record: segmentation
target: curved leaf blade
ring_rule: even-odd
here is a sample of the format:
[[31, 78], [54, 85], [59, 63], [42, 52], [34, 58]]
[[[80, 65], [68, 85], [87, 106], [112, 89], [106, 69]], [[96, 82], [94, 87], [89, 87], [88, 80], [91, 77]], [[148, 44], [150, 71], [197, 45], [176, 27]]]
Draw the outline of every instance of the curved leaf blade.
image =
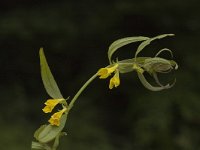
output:
[[59, 98], [63, 98], [63, 97], [54, 78], [49, 67], [44, 53], [43, 48], [40, 48], [39, 54], [40, 56], [41, 73], [43, 83], [45, 88], [47, 92], [51, 97], [56, 99]]
[[139, 36], [137, 37], [128, 37], [120, 39], [119, 39], [115, 41], [109, 46], [108, 55], [109, 62], [111, 63], [111, 60], [112, 56], [114, 53], [115, 52], [120, 48], [128, 44], [135, 42], [143, 41], [149, 39], [148, 37]]
[[164, 35], [159, 35], [155, 37], [151, 38], [147, 40], [146, 40], [139, 45], [135, 54], [135, 59], [139, 53], [148, 45], [153, 41], [157, 39], [159, 39], [169, 36], [174, 36], [174, 34], [162, 34]]
[[141, 82], [144, 86], [146, 88], [152, 91], [159, 91], [163, 90], [167, 88], [167, 86], [168, 86], [170, 85], [164, 86], [159, 86], [161, 87], [156, 86], [152, 86], [146, 79], [143, 74], [142, 74], [138, 72], [139, 73], [137, 73], [139, 78]]

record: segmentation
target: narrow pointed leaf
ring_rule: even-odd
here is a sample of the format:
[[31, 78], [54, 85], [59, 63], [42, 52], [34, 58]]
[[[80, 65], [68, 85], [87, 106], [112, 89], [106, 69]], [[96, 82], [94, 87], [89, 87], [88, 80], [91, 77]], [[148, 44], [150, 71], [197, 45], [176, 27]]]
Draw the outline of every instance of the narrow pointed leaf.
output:
[[51, 97], [56, 99], [57, 98], [63, 98], [62, 94], [61, 93], [53, 76], [49, 67], [45, 56], [43, 50], [43, 48], [40, 48], [39, 55], [40, 53], [40, 58], [41, 72], [42, 80], [45, 88], [47, 92]]
[[157, 39], [159, 39], [169, 36], [174, 36], [174, 34], [164, 34], [162, 35], [161, 35], [151, 38], [147, 40], [146, 40], [140, 44], [135, 54], [135, 59], [139, 53], [148, 45], [153, 41]]
[[109, 62], [111, 63], [111, 59], [114, 52], [115, 52], [120, 48], [128, 44], [135, 42], [143, 41], [149, 39], [148, 37], [139, 36], [137, 37], [130, 37], [124, 38], [117, 40], [114, 42], [109, 46], [108, 55]]

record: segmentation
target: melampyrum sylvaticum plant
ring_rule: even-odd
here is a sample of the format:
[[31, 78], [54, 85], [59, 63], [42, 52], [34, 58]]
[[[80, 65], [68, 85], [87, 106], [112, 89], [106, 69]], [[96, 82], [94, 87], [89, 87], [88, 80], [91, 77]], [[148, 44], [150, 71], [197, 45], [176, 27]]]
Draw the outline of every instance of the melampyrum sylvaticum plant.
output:
[[[174, 69], [178, 69], [178, 65], [174, 60], [162, 58], [158, 56], [165, 51], [170, 53], [171, 57], [173, 57], [171, 49], [164, 48], [160, 50], [156, 53], [154, 57], [139, 57], [138, 54], [148, 45], [154, 40], [163, 38], [169, 36], [175, 36], [172, 34], [164, 34], [152, 38], [140, 36], [136, 37], [128, 37], [117, 40], [111, 44], [108, 50], [108, 56], [109, 64], [105, 67], [98, 69], [96, 73], [83, 85], [72, 99], [63, 97], [53, 76], [48, 65], [42, 47], [39, 52], [40, 56], [41, 74], [43, 83], [46, 90], [50, 97], [44, 104], [45, 104], [44, 108], [41, 110], [45, 113], [51, 113], [55, 106], [60, 105], [61, 109], [56, 112], [49, 117], [48, 123], [43, 125], [35, 131], [34, 135], [35, 141], [32, 142], [32, 149], [49, 150], [56, 150], [59, 144], [60, 137], [67, 134], [62, 130], [65, 126], [68, 115], [78, 97], [91, 82], [97, 77], [100, 79], [110, 78], [109, 89], [117, 88], [120, 84], [120, 74], [133, 72], [134, 71], [136, 72], [141, 82], [148, 90], [155, 91], [159, 91], [171, 88], [174, 85], [175, 81], [170, 84], [169, 83], [164, 85], [159, 81], [157, 74], [160, 73], [168, 73]], [[129, 44], [136, 42], [141, 42], [136, 51], [134, 56], [128, 59], [120, 60], [116, 59], [112, 59], [113, 54], [122, 47]], [[149, 74], [155, 79], [156, 86], [154, 86], [147, 81], [144, 75], [145, 72]]]

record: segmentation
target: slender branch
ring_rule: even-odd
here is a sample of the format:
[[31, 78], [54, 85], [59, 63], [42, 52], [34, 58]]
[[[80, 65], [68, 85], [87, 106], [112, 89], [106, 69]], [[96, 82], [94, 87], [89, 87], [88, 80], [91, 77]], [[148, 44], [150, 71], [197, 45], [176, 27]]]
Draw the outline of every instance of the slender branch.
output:
[[69, 112], [70, 110], [73, 106], [75, 102], [80, 95], [89, 84], [97, 77], [97, 73], [95, 74], [82, 86], [73, 98], [70, 103], [68, 109]]

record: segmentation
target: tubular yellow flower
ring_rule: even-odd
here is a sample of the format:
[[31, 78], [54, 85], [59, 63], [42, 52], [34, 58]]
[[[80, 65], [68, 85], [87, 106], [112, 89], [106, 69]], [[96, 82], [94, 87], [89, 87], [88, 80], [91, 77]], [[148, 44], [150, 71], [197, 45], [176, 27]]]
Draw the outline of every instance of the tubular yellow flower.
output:
[[135, 63], [133, 65], [133, 69], [134, 69], [138, 72], [142, 74], [144, 71], [142, 68]]
[[60, 124], [60, 120], [62, 116], [63, 113], [66, 112], [67, 108], [63, 108], [63, 109], [53, 114], [49, 120], [47, 121], [52, 125], [54, 125], [59, 126]]
[[116, 70], [115, 74], [110, 80], [109, 89], [113, 89], [113, 87], [118, 87], [120, 84], [119, 72], [120, 71]]
[[117, 69], [118, 65], [118, 64], [113, 65], [115, 66], [109, 67], [98, 69], [100, 70], [96, 73], [101, 77], [98, 78], [103, 79], [104, 79], [111, 75], [111, 73], [112, 73]]
[[46, 106], [42, 109], [44, 113], [48, 113], [52, 112], [52, 111], [56, 105], [64, 100], [65, 99], [48, 99], [45, 103]]

